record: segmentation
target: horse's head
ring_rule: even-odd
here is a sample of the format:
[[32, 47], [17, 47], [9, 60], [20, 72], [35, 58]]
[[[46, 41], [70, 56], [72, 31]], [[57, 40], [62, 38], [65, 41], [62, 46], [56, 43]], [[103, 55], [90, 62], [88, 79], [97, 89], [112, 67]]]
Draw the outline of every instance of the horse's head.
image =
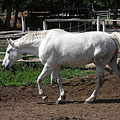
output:
[[7, 39], [8, 43], [8, 45], [4, 59], [2, 65], [3, 69], [8, 69], [18, 60], [20, 56], [18, 47], [16, 46], [14, 41], [11, 39]]

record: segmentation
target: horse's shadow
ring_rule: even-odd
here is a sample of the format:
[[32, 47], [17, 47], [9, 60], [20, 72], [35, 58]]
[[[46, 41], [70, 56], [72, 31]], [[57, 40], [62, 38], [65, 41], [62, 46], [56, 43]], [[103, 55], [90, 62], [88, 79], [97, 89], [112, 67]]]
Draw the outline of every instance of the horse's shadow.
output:
[[[104, 104], [111, 103], [120, 103], [120, 99], [98, 99], [91, 104], [101, 104], [106, 103]], [[85, 101], [66, 101], [65, 104], [73, 104], [71, 103], [75, 104], [73, 103], [78, 104], [84, 104]]]
[[[97, 99], [97, 100], [90, 104], [107, 104], [116, 103], [120, 103], [120, 99]], [[84, 104], [85, 101], [80, 101], [74, 100], [72, 101], [66, 101], [60, 104]], [[52, 105], [56, 105], [56, 102], [39, 102], [36, 104], [43, 104]]]
[[[109, 103], [120, 103], [120, 99], [98, 99], [91, 104], [101, 104], [106, 103], [104, 104]], [[65, 104], [73, 104], [71, 103], [75, 104], [73, 103], [78, 104], [84, 104], [85, 101], [66, 101]]]
[[98, 103], [120, 103], [120, 99], [99, 99], [94, 102], [95, 103], [97, 104]]

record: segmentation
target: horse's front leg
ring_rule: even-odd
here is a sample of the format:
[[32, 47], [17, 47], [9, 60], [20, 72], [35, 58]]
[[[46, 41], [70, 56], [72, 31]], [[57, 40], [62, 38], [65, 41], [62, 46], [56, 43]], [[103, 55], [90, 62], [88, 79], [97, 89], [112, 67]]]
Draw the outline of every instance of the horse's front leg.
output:
[[51, 67], [46, 63], [41, 73], [38, 77], [37, 81], [39, 93], [40, 96], [41, 94], [42, 99], [45, 100], [47, 99], [47, 97], [44, 92], [42, 85], [42, 82], [45, 77], [49, 74], [51, 73]]
[[103, 82], [104, 84], [104, 67], [100, 66], [96, 66], [96, 72], [97, 80], [96, 87], [92, 94], [91, 95], [87, 100], [86, 98], [85, 104], [88, 103], [92, 103], [96, 98], [98, 92], [100, 88], [101, 87], [102, 87]]

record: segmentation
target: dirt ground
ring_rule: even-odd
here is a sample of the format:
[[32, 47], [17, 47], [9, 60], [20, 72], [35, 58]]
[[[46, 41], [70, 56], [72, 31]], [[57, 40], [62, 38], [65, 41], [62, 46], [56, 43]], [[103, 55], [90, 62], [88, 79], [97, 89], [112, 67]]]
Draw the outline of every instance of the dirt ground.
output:
[[44, 86], [45, 91], [49, 98], [47, 103], [43, 102], [39, 96], [37, 86], [30, 86], [26, 87], [20, 86], [22, 87], [1, 87], [0, 90], [0, 120], [120, 120], [120, 80], [116, 75], [106, 72], [105, 75], [105, 80], [106, 80], [99, 93], [96, 102], [92, 104], [83, 104], [85, 99], [90, 96], [90, 95], [95, 87], [95, 79], [96, 79], [95, 75], [91, 75], [86, 77], [77, 77], [73, 79], [69, 79], [68, 81], [63, 83], [66, 94], [66, 100], [65, 104], [55, 104], [55, 102], [59, 96], [59, 92], [58, 85], [52, 85], [54, 86], [48, 85]]

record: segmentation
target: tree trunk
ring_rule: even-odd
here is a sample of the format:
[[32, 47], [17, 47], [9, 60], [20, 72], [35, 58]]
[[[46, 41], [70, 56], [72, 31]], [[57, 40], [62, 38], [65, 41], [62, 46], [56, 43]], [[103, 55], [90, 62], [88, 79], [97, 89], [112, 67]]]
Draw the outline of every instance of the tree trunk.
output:
[[5, 22], [5, 26], [6, 28], [10, 28], [10, 22], [12, 9], [12, 0], [7, 0], [6, 4], [7, 2], [7, 16]]
[[15, 29], [16, 27], [17, 22], [18, 14], [19, 5], [17, 5], [15, 13], [14, 26]]
[[[113, 13], [114, 12], [113, 20], [114, 18], [116, 20], [118, 16], [118, 0], [115, 0], [114, 6], [115, 5], [114, 9]], [[114, 21], [113, 24], [114, 27], [117, 27], [118, 26], [116, 21]]]

